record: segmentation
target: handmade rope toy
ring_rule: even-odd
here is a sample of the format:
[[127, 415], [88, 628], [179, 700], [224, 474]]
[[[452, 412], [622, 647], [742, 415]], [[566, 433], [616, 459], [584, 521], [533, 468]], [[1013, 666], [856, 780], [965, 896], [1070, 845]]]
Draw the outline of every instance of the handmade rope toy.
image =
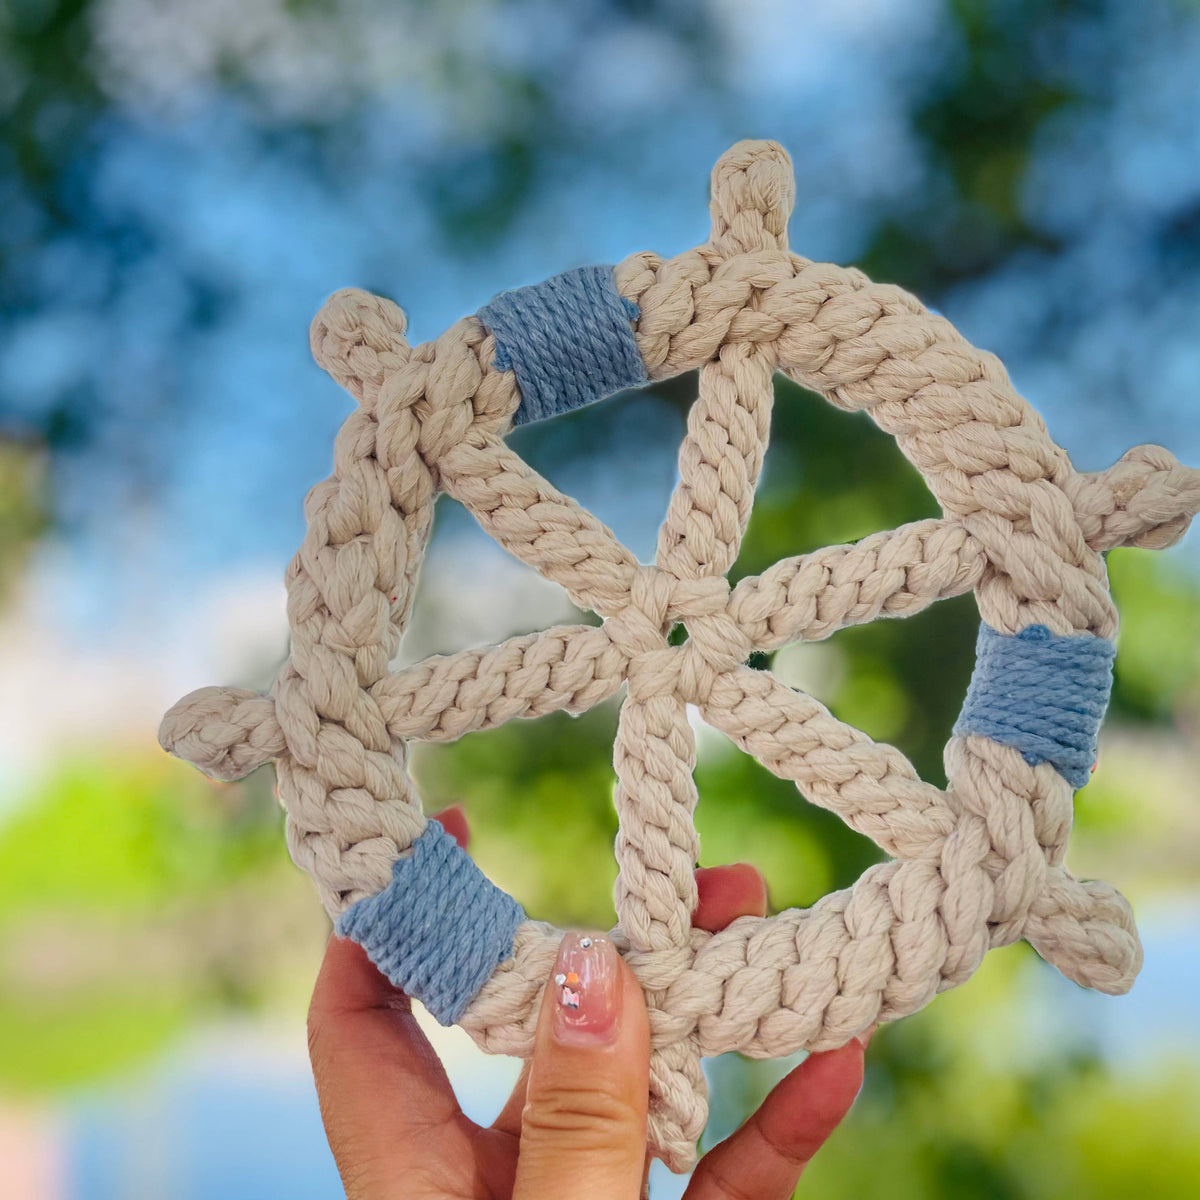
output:
[[[902, 289], [788, 252], [785, 232], [795, 189], [788, 155], [774, 142], [743, 141], [724, 154], [712, 173], [711, 240], [668, 261], [646, 252], [505, 293], [428, 344], [407, 346], [404, 315], [392, 302], [352, 288], [332, 295], [312, 323], [314, 358], [360, 402], [336, 436], [334, 474], [307, 493], [307, 533], [286, 574], [292, 651], [269, 695], [206, 687], [177, 702], [161, 723], [162, 746], [226, 781], [274, 759], [292, 858], [312, 875], [340, 934], [356, 938], [391, 979], [491, 1052], [529, 1056], [540, 996], [562, 933], [525, 915], [422, 810], [405, 767], [408, 740], [446, 741], [520, 717], [587, 709], [628, 685], [616, 739], [616, 942], [643, 985], [652, 1025], [650, 1144], [675, 1171], [691, 1167], [708, 1108], [700, 1057], [735, 1050], [760, 1058], [837, 1047], [871, 1025], [908, 1015], [973, 974], [988, 949], [1024, 938], [1071, 980], [1113, 994], [1129, 989], [1143, 959], [1129, 903], [1109, 885], [1077, 880], [1063, 866], [1075, 788], [1086, 782], [1110, 685], [1117, 619], [1100, 553], [1119, 545], [1162, 548], [1180, 539], [1200, 505], [1200, 476], [1154, 445], [1135, 448], [1103, 474], [1078, 474], [993, 355], [979, 351]], [[698, 849], [689, 702], [718, 730], [893, 856], [812, 908], [738, 920], [717, 935], [691, 928]], [[784, 561], [732, 587], [724, 576], [737, 555], [764, 456], [777, 369], [846, 410], [867, 410], [923, 475], [946, 515]], [[884, 616], [901, 616], [974, 589], [982, 619], [976, 672], [946, 755], [948, 789], [926, 785], [898, 749], [875, 743], [746, 658]], [[639, 564], [602, 523], [531, 470], [501, 439], [512, 425], [550, 416], [632, 386], [699, 368], [699, 387], [654, 565]], [[409, 613], [438, 491], [460, 500], [499, 543], [603, 618], [603, 625], [560, 627], [388, 672]], [[667, 644], [677, 622], [689, 633], [682, 645]]]

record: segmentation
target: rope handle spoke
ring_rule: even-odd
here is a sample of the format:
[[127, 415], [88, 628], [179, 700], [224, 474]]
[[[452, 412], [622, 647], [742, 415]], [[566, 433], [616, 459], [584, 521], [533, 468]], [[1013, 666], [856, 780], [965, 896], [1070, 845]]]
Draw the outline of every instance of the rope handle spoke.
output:
[[449, 742], [471, 732], [496, 728], [512, 719], [536, 717], [559, 711], [581, 714], [615, 694], [623, 681], [627, 659], [615, 646], [604, 627], [573, 625], [512, 637], [497, 645], [434, 656], [384, 677], [371, 689], [393, 738], [418, 741]]
[[486, 533], [516, 558], [534, 568], [542, 576], [563, 587], [576, 605], [605, 616], [618, 612], [626, 603], [637, 560], [601, 521], [538, 474], [496, 436], [483, 435], [455, 445], [439, 462], [443, 490], [470, 510]]

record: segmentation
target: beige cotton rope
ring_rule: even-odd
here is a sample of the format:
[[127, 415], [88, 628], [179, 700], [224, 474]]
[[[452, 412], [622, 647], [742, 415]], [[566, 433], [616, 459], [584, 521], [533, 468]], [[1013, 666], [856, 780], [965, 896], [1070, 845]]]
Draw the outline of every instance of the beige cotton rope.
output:
[[[993, 355], [980, 351], [903, 289], [788, 252], [786, 228], [795, 189], [788, 155], [774, 142], [741, 141], [720, 158], [712, 176], [710, 240], [672, 259], [635, 253], [613, 273], [619, 295], [638, 307], [632, 334], [651, 380], [699, 369], [699, 386], [654, 564], [640, 564], [602, 523], [531, 470], [503, 441], [521, 400], [514, 371], [498, 368], [495, 336], [472, 316], [431, 342], [409, 348], [403, 314], [392, 302], [353, 288], [331, 295], [311, 326], [314, 357], [359, 403], [336, 437], [334, 473], [306, 496], [307, 533], [286, 574], [292, 652], [269, 695], [205, 687], [174, 705], [159, 731], [163, 746], [218, 779], [234, 779], [273, 759], [293, 858], [313, 876], [331, 917], [388, 887], [394, 866], [427, 826], [406, 768], [408, 741], [446, 741], [517, 718], [586, 710], [628, 684], [615, 745], [618, 876], [614, 938], [645, 990], [652, 1031], [650, 1146], [676, 1171], [691, 1167], [708, 1108], [700, 1058], [733, 1050], [763, 1058], [837, 1047], [870, 1026], [910, 1014], [975, 972], [987, 950], [1024, 938], [1071, 980], [1112, 994], [1128, 990], [1143, 958], [1129, 903], [1109, 885], [1076, 879], [1064, 866], [1073, 788], [1048, 761], [1032, 766], [1017, 749], [976, 735], [954, 737], [946, 747], [947, 790], [924, 784], [902, 753], [837, 720], [818, 701], [745, 664], [750, 655], [886, 616], [911, 616], [939, 599], [974, 590], [983, 621], [1003, 635], [1041, 624], [1055, 634], [1115, 635], [1117, 620], [1100, 554], [1116, 546], [1162, 547], [1177, 541], [1200, 506], [1200, 476], [1157, 446], [1136, 447], [1105, 473], [1078, 474]], [[694, 740], [686, 705], [772, 771], [878, 844], [891, 858], [809, 909], [739, 919], [716, 935], [696, 929]], [[847, 411], [866, 410], [922, 473], [945, 515], [783, 561], [731, 588], [725, 574], [739, 552], [767, 444], [776, 370]], [[388, 672], [406, 622], [438, 492], [460, 500], [501, 545], [603, 618], [603, 625], [559, 627]], [[485, 1051], [529, 1056], [539, 1000], [562, 934], [547, 923], [524, 919], [502, 960], [459, 1021]], [[689, 637], [673, 647], [666, 636], [680, 622]]]

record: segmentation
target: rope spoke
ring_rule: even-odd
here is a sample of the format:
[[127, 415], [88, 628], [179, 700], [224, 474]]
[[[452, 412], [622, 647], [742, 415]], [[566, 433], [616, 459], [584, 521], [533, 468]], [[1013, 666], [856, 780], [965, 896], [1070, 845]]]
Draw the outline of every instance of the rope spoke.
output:
[[929, 859], [935, 857], [957, 820], [942, 791], [922, 781], [909, 761], [896, 747], [872, 741], [867, 735], [836, 718], [812, 696], [790, 689], [769, 672], [738, 667], [721, 675], [700, 707], [702, 718], [780, 778], [791, 780], [808, 800], [835, 813], [894, 857]]
[[770, 652], [792, 642], [821, 640], [848, 626], [866, 623], [881, 617], [913, 616], [938, 600], [969, 592], [979, 583], [989, 562], [982, 545], [954, 519], [936, 519], [912, 523], [867, 537], [856, 543], [828, 547], [812, 553], [782, 560], [760, 575], [744, 578], [733, 588], [728, 611], [758, 651]]
[[594, 515], [553, 487], [495, 436], [480, 434], [455, 445], [439, 462], [443, 489], [470, 510], [484, 530], [509, 552], [548, 579], [562, 586], [575, 604], [606, 617], [620, 610], [627, 601], [637, 560]]
[[562, 710], [581, 714], [616, 693], [623, 680], [628, 659], [613, 644], [603, 626], [561, 626], [533, 634], [513, 637], [495, 646], [470, 649], [446, 656], [436, 655], [381, 679], [372, 690], [392, 738], [438, 742], [453, 741], [469, 732], [495, 728], [515, 718], [531, 718]]
[[699, 394], [688, 415], [688, 431], [678, 458], [680, 478], [674, 490], [659, 539], [656, 563], [682, 580], [724, 574], [735, 561], [752, 507], [769, 433], [773, 394], [774, 358], [769, 348], [743, 343], [720, 348], [717, 359], [700, 367]]

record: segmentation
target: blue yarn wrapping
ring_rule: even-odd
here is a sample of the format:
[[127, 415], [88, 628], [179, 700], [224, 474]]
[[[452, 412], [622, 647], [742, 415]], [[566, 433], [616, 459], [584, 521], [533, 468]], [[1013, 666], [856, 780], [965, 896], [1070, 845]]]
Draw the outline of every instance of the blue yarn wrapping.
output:
[[514, 417], [514, 426], [545, 419], [604, 398], [616, 392], [645, 383], [648, 378], [630, 322], [638, 317], [638, 305], [617, 293], [611, 265], [580, 267], [551, 277], [542, 282], [500, 293], [476, 315], [496, 340], [495, 366], [515, 372], [522, 400]]
[[977, 734], [1018, 749], [1031, 766], [1049, 761], [1075, 789], [1085, 786], [1096, 759], [1098, 733], [1111, 693], [1115, 647], [1112, 641], [1091, 634], [1055, 635], [1045, 625], [1032, 625], [1013, 635], [1003, 634], [981, 622], [977, 642], [975, 667], [961, 714], [953, 729], [956, 735]]
[[414, 841], [412, 856], [395, 861], [392, 882], [378, 894], [360, 900], [340, 915], [335, 927], [338, 935], [356, 941], [393, 984], [420, 1001], [442, 1025], [454, 1025], [499, 963], [511, 956], [515, 932], [526, 916], [515, 900], [491, 882], [439, 822], [430, 819], [424, 832]]

